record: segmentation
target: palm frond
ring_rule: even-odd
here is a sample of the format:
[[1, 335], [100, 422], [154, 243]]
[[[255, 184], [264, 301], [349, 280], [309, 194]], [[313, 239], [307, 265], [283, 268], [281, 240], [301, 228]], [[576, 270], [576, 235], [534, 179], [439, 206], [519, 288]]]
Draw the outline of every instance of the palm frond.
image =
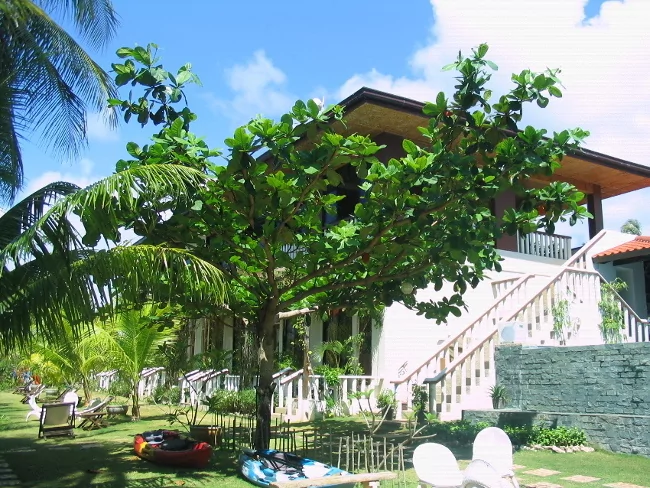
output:
[[[46, 266], [33, 265], [34, 272], [27, 277], [21, 276], [21, 286], [17, 286], [17, 280], [14, 274], [23, 272], [27, 265], [11, 270], [6, 269], [0, 278], [0, 341], [3, 348], [8, 349], [31, 340], [34, 330], [37, 336], [55, 341], [69, 321], [76, 333], [99, 316], [107, 317], [145, 303], [176, 303], [188, 306], [214, 306], [223, 304], [227, 296], [223, 275], [217, 268], [186, 251], [146, 245], [120, 246], [112, 249], [92, 252], [69, 267], [61, 265], [58, 272], [52, 272], [57, 267], [51, 263]], [[48, 255], [40, 259], [60, 259], [58, 255]]]

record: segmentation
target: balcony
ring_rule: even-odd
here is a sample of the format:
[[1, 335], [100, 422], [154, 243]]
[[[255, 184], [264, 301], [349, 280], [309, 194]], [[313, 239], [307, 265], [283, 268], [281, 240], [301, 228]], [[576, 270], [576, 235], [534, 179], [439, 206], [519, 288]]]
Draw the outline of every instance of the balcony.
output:
[[518, 235], [517, 242], [517, 252], [524, 254], [562, 260], [566, 260], [570, 258], [572, 254], [571, 245], [571, 237], [559, 235], [551, 235], [541, 232], [534, 232], [524, 235]]

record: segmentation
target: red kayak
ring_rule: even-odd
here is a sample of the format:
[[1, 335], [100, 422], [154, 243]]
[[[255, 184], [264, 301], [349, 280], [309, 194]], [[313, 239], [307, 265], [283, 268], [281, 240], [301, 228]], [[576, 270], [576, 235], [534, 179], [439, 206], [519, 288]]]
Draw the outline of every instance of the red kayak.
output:
[[207, 466], [212, 453], [212, 447], [208, 444], [204, 442], [198, 442], [180, 435], [178, 431], [164, 430], [157, 430], [135, 435], [134, 441], [134, 449], [136, 454], [143, 459], [162, 465], [193, 468], [203, 468]]

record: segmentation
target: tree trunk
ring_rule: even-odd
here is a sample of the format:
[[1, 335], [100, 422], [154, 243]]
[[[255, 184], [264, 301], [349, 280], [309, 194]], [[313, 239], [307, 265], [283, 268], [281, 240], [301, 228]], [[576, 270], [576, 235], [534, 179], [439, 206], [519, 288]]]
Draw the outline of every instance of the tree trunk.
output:
[[139, 402], [138, 387], [136, 382], [136, 386], [133, 388], [132, 397], [132, 409], [131, 416], [133, 421], [141, 420], [140, 419], [140, 411]]
[[83, 377], [82, 380], [82, 386], [84, 393], [84, 405], [90, 404], [92, 393], [89, 380], [87, 377]]
[[274, 371], [275, 339], [275, 314], [271, 313], [267, 312], [259, 322], [257, 329], [259, 362], [259, 381], [257, 391], [257, 417], [255, 437], [255, 449], [268, 449], [270, 444], [272, 399], [275, 386], [272, 378]]

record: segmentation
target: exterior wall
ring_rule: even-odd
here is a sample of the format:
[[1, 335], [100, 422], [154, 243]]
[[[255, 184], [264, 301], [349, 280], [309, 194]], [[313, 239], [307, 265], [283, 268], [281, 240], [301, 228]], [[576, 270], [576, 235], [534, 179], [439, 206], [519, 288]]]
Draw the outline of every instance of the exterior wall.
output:
[[646, 318], [648, 314], [646, 299], [646, 291], [644, 271], [644, 266], [642, 261], [614, 266], [617, 272], [617, 276], [620, 276], [628, 284], [627, 288], [619, 293], [641, 318]]
[[[520, 277], [527, 273], [550, 277], [558, 271], [562, 261], [505, 251], [500, 251], [503, 258], [501, 273], [493, 272], [474, 289], [468, 289], [465, 295], [468, 310], [460, 317], [449, 316], [446, 324], [437, 325], [435, 321], [419, 315], [400, 304], [395, 304], [387, 308], [384, 319], [384, 323], [377, 341], [377, 375], [388, 380], [398, 379], [413, 370], [428, 358], [440, 343], [480, 316], [495, 300], [492, 288], [492, 281]], [[452, 284], [447, 284], [437, 293], [433, 286], [417, 291], [418, 301], [438, 300], [453, 293]]]
[[496, 382], [507, 387], [511, 399], [510, 406], [523, 410], [582, 413], [629, 415], [647, 415], [650, 408], [650, 390], [647, 386], [650, 379], [650, 343], [624, 343], [592, 346], [536, 348], [517, 345], [496, 347]]
[[548, 348], [526, 348], [519, 345], [496, 347], [496, 369], [497, 383], [506, 387], [511, 399], [509, 407], [519, 410], [495, 411], [466, 411], [462, 417], [469, 420], [488, 420], [519, 425], [529, 425], [539, 423], [549, 425], [576, 426], [586, 431], [589, 441], [614, 451], [650, 455], [650, 390], [647, 386], [650, 376], [650, 343], [626, 343], [620, 344], [592, 346]]

